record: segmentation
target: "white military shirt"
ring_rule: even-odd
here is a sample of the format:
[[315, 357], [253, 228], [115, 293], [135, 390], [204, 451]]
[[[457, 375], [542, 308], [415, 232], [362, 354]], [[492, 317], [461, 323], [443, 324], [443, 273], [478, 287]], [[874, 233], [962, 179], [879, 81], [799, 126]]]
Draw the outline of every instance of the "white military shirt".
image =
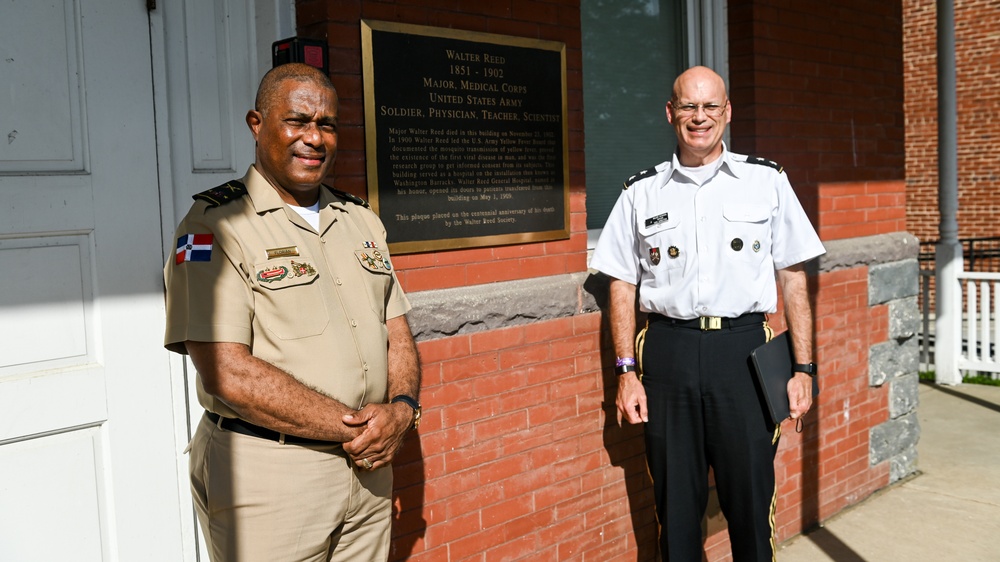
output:
[[749, 312], [775, 312], [777, 305], [775, 271], [810, 260], [826, 252], [781, 168], [772, 161], [729, 152], [725, 145], [714, 174], [701, 185], [682, 171], [676, 153], [671, 160], [629, 178], [605, 226], [592, 259], [591, 267], [613, 277], [638, 286], [640, 310], [687, 320], [701, 316], [736, 317]]

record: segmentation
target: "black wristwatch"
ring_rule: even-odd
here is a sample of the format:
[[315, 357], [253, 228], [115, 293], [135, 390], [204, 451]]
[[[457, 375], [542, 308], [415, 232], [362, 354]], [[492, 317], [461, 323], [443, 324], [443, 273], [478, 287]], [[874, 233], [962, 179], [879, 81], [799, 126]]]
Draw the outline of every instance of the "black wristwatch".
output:
[[422, 414], [422, 409], [419, 403], [413, 398], [407, 395], [397, 395], [390, 400], [390, 403], [402, 402], [413, 408], [414, 411], [411, 429], [418, 429]]
[[806, 364], [794, 364], [792, 370], [794, 372], [800, 372], [808, 374], [810, 376], [815, 377], [817, 374], [817, 366], [815, 362], [811, 362]]

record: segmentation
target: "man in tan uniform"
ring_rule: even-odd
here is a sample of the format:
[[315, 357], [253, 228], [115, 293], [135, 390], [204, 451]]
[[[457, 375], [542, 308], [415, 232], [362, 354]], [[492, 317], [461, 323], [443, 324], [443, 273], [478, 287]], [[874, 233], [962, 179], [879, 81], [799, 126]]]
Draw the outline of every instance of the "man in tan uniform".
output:
[[190, 465], [195, 504], [213, 561], [386, 561], [390, 542], [392, 462], [407, 432], [419, 422], [419, 360], [405, 314], [411, 308], [394, 274], [381, 222], [362, 200], [320, 184], [333, 166], [337, 144], [338, 95], [328, 77], [314, 67], [291, 63], [271, 70], [260, 84], [254, 109], [245, 117], [256, 142], [256, 161], [243, 178], [194, 196], [196, 201], [177, 229], [177, 255], [165, 265], [167, 320], [165, 344], [170, 351], [189, 354], [198, 372], [197, 395], [206, 412], [192, 439]]

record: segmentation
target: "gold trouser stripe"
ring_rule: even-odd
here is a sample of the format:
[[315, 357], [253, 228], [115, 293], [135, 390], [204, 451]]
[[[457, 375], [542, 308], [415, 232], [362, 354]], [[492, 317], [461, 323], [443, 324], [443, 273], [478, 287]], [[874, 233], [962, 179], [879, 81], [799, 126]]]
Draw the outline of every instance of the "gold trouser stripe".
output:
[[635, 348], [638, 365], [638, 378], [641, 382], [643, 374], [643, 351], [646, 332], [649, 324], [647, 319], [646, 325], [637, 333], [635, 340]]
[[[777, 497], [777, 482], [775, 482], [775, 486], [771, 502], [769, 515], [770, 535], [770, 542], [772, 554], [771, 561], [776, 562], [775, 516]], [[766, 337], [766, 341], [770, 341], [774, 336], [774, 332], [765, 318], [763, 325]], [[776, 444], [780, 436], [781, 432], [781, 428], [780, 424], [776, 424], [772, 440], [772, 445]]]
[[770, 542], [772, 555], [771, 560], [772, 562], [776, 562], [776, 551], [775, 526], [775, 518], [777, 494], [777, 483], [776, 483], [770, 507], [769, 519], [770, 531]]

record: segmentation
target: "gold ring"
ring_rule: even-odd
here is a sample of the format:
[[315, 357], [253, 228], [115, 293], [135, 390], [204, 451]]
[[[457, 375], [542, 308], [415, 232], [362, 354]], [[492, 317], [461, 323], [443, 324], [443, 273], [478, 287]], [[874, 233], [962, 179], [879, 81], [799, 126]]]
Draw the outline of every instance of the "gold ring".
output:
[[364, 466], [367, 470], [372, 470], [373, 468], [373, 463], [368, 459], [366, 458], [361, 460]]

